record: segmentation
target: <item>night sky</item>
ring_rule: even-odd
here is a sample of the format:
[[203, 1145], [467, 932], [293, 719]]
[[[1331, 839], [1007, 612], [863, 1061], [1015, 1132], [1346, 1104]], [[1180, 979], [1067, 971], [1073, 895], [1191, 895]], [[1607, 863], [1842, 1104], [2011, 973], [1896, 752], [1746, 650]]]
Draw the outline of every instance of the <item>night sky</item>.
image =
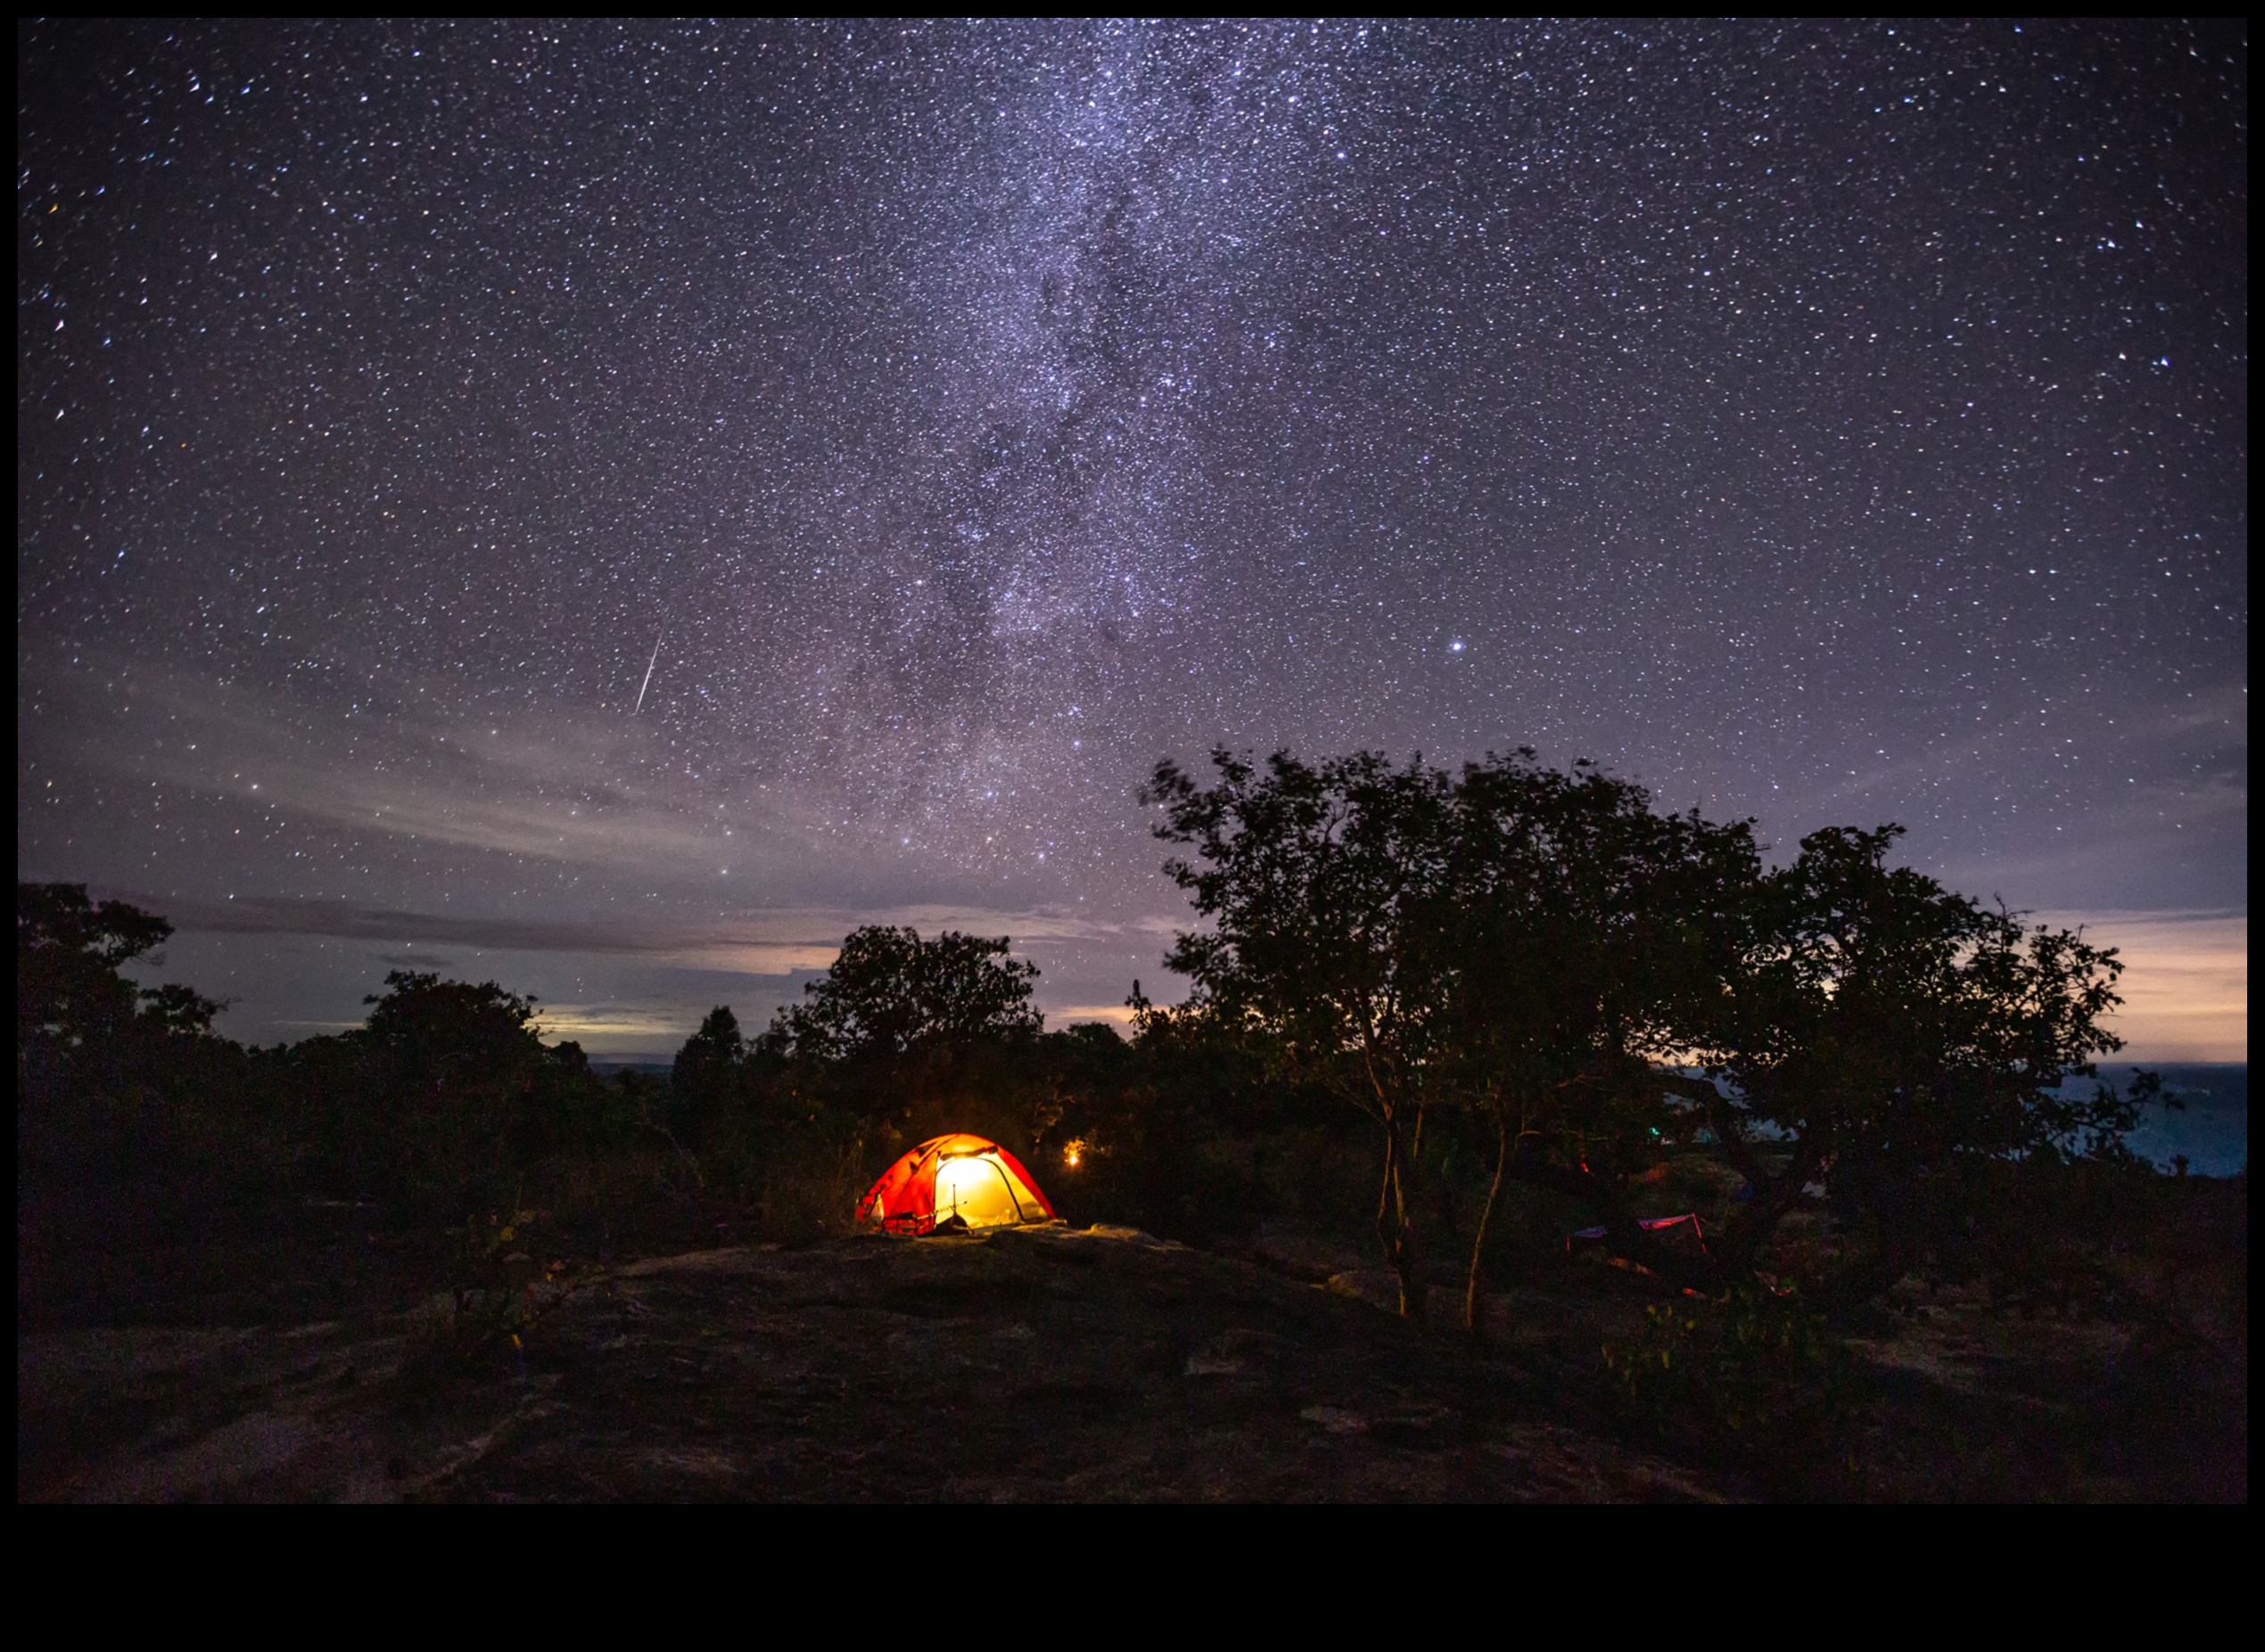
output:
[[1913, 864], [2129, 948], [2135, 1054], [2246, 1056], [2246, 36], [2242, 25], [19, 25], [19, 875], [86, 882], [176, 919], [163, 974], [235, 1000], [223, 1028], [267, 1042], [353, 1023], [388, 967], [431, 967], [539, 993], [552, 1030], [598, 1050], [667, 1052], [714, 1001], [758, 1023], [862, 920], [1006, 932], [1041, 963], [1052, 1018], [1179, 992], [1157, 960], [1183, 908], [1133, 794], [1156, 759], [1232, 748], [1588, 757], [1784, 847], [1820, 825], [1905, 822]]

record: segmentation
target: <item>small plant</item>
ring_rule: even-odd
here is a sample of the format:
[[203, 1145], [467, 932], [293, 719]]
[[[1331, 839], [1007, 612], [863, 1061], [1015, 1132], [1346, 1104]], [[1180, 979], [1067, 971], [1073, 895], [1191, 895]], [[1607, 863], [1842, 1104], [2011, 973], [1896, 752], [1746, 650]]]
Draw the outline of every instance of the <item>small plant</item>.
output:
[[454, 1261], [448, 1311], [424, 1315], [413, 1331], [399, 1374], [403, 1395], [413, 1409], [427, 1404], [460, 1380], [484, 1368], [506, 1346], [519, 1348], [534, 1315], [531, 1284], [546, 1273], [522, 1245], [528, 1228], [540, 1219], [538, 1212], [515, 1208], [467, 1219]]
[[503, 1326], [537, 1271], [531, 1257], [519, 1247], [522, 1230], [539, 1220], [539, 1212], [520, 1210], [511, 1212], [489, 1214], [483, 1224], [477, 1215], [467, 1221], [455, 1270], [452, 1290], [457, 1319], [482, 1318]]
[[1614, 1404], [1632, 1424], [1653, 1438], [1777, 1469], [1799, 1463], [1854, 1468], [1851, 1438], [1862, 1390], [1858, 1363], [1816, 1311], [1791, 1286], [1739, 1286], [1717, 1297], [1693, 1297], [1647, 1310], [1644, 1329], [1634, 1345], [1602, 1350]]

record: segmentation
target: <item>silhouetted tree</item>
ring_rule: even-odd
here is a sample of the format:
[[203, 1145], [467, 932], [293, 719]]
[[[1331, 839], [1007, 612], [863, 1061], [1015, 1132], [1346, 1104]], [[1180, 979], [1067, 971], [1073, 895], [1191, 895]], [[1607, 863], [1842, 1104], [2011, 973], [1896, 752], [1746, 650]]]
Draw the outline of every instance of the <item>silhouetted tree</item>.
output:
[[[1743, 1212], [1716, 1245], [1726, 1264], [1742, 1269], [1810, 1184], [1825, 1178], [1834, 1206], [1879, 1241], [1871, 1284], [1891, 1284], [1915, 1257], [1931, 1197], [1968, 1166], [2052, 1155], [2118, 1156], [2138, 1105], [2103, 1086], [2073, 1097], [2062, 1094], [2068, 1080], [2096, 1077], [2095, 1058], [2121, 1047], [2100, 1020], [2119, 1003], [2117, 953], [1981, 904], [1886, 858], [1900, 826], [1833, 828], [1808, 835], [1794, 863], [1760, 881], [1742, 953], [1689, 1030], [1712, 1083], [1686, 1088], [1751, 1190]], [[1773, 1173], [1755, 1148], [1763, 1134], [1790, 1158]]]
[[117, 900], [90, 901], [83, 884], [18, 884], [18, 1064], [97, 1062], [113, 1070], [135, 1035], [205, 1035], [222, 1004], [177, 984], [139, 990], [120, 974], [121, 966], [154, 950], [174, 932], [167, 920]]
[[385, 993], [364, 998], [373, 1007], [359, 1038], [365, 1048], [386, 1062], [394, 1082], [408, 1094], [443, 1088], [454, 1081], [510, 1075], [530, 1068], [544, 1053], [535, 1027], [536, 1000], [507, 991], [493, 981], [477, 984], [441, 981], [435, 974], [389, 971]]
[[20, 1233], [37, 1247], [41, 1236], [74, 1232], [74, 1243], [135, 1245], [174, 1223], [186, 1208], [260, 1179], [259, 1131], [245, 1130], [240, 1094], [246, 1064], [242, 1050], [210, 1032], [221, 1004], [177, 984], [139, 989], [121, 973], [123, 966], [146, 957], [173, 932], [164, 919], [119, 901], [91, 902], [82, 885], [18, 884], [18, 1210]]
[[1657, 1064], [1682, 1044], [1692, 1004], [1705, 1000], [1733, 953], [1760, 862], [1748, 822], [1712, 825], [1696, 814], [1656, 814], [1643, 788], [1578, 762], [1569, 773], [1544, 768], [1527, 750], [1465, 766], [1453, 786], [1452, 847], [1439, 893], [1424, 917], [1452, 999], [1448, 1087], [1495, 1135], [1495, 1170], [1470, 1249], [1464, 1322], [1476, 1330], [1487, 1232], [1503, 1179], [1511, 1176], [1577, 1196], [1599, 1213], [1625, 1252], [1674, 1268], [1638, 1226], [1628, 1200], [1630, 1177], [1656, 1164], [1668, 1116]]
[[941, 1128], [987, 1130], [1019, 1149], [1028, 1147], [1031, 1105], [1044, 1094], [1042, 1073], [1027, 1056], [1043, 1019], [1027, 1002], [1038, 974], [1034, 965], [1009, 957], [1010, 941], [945, 932], [926, 941], [910, 927], [867, 926], [849, 934], [828, 973], [805, 986], [807, 1002], [780, 1010], [751, 1053], [749, 1067], [769, 1091], [769, 1108], [787, 1117], [829, 1112], [852, 1118], [860, 1127], [894, 1130], [921, 1117]]
[[535, 1101], [539, 1081], [550, 1062], [534, 1026], [535, 1000], [488, 983], [446, 982], [432, 973], [392, 971], [386, 977], [387, 992], [364, 1000], [374, 1007], [364, 1027], [342, 1040], [359, 1073], [358, 1094], [341, 1132], [359, 1145], [364, 1168], [377, 1174], [388, 1192], [457, 1200], [470, 1193], [490, 1200], [503, 1196], [500, 1180], [527, 1156], [539, 1126]]
[[1038, 1032], [1043, 1022], [1027, 1002], [1038, 973], [1034, 965], [1008, 957], [1011, 941], [944, 932], [924, 942], [912, 927], [863, 926], [846, 937], [832, 967], [803, 990], [811, 1001], [780, 1010], [764, 1040], [790, 1053], [836, 1061], [863, 1056], [905, 1054], [918, 1047], [1014, 1037]]
[[[2117, 1045], [2099, 1019], [2114, 1003], [2115, 955], [1980, 906], [1883, 859], [1899, 828], [1813, 834], [1792, 867], [1765, 875], [1750, 825], [1654, 813], [1643, 789], [1579, 764], [1561, 774], [1523, 751], [1447, 772], [1364, 753], [1310, 767], [1280, 752], [1263, 769], [1221, 751], [1207, 789], [1169, 761], [1159, 765], [1143, 797], [1165, 810], [1157, 835], [1193, 851], [1166, 866], [1209, 927], [1179, 936], [1167, 962], [1195, 982], [1181, 1021], [1256, 1042], [1285, 1073], [1325, 1086], [1382, 1126], [1386, 1155], [1378, 1236], [1412, 1314], [1423, 1297], [1412, 1223], [1426, 1112], [1453, 1106], [1492, 1127], [1495, 1171], [1470, 1250], [1464, 1318], [1476, 1326], [1486, 1230], [1503, 1180], [1512, 1177], [1576, 1197], [1602, 1216], [1618, 1249], [1668, 1278], [1698, 1283], [1747, 1270], [1778, 1221], [1829, 1165], [1836, 1201], [1875, 1228], [1888, 1260], [1907, 1253], [1927, 1189], [1959, 1164], [2069, 1151], [2113, 1153], [2137, 1111], [2105, 1090], [2070, 1100], [2060, 1086]], [[1648, 1237], [1634, 1214], [1634, 1178], [1659, 1163], [1677, 1098], [1700, 1107], [1752, 1190], [1710, 1256], [1679, 1253]], [[1754, 1147], [1758, 1130], [1790, 1157], [1773, 1171]], [[1680, 1069], [1694, 1051], [1705, 1056], [1704, 1082]]]
[[1311, 767], [1278, 752], [1263, 770], [1222, 748], [1211, 755], [1219, 778], [1207, 789], [1173, 761], [1159, 762], [1141, 796], [1165, 812], [1155, 834], [1192, 851], [1165, 867], [1210, 927], [1177, 935], [1165, 964], [1193, 980], [1194, 991], [1182, 1015], [1260, 1042], [1286, 1077], [1320, 1084], [1371, 1119], [1383, 1132], [1385, 1153], [1376, 1221], [1380, 1248], [1400, 1280], [1403, 1313], [1421, 1317], [1425, 1286], [1416, 1252], [1413, 1177], [1426, 1101], [1438, 1094], [1451, 1036], [1447, 949], [1432, 943], [1452, 847], [1450, 780], [1418, 760], [1399, 769], [1370, 752]]
[[720, 1116], [733, 1105], [740, 1091], [746, 1047], [736, 1018], [728, 1006], [716, 1006], [675, 1056], [671, 1077], [675, 1134], [691, 1144], [704, 1143], [711, 1137]]

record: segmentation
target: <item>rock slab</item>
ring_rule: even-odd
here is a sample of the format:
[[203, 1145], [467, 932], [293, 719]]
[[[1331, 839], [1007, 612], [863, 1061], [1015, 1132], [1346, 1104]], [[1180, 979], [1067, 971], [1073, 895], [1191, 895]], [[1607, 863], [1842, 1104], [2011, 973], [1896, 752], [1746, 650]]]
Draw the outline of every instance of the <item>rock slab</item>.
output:
[[731, 1248], [633, 1263], [559, 1291], [511, 1349], [437, 1399], [407, 1406], [395, 1376], [413, 1327], [317, 1327], [292, 1332], [98, 1333], [19, 1339], [20, 1498], [41, 1500], [838, 1500], [908, 1502], [1198, 1500], [1714, 1500], [1704, 1476], [1627, 1451], [1538, 1411], [1514, 1369], [1419, 1331], [1353, 1297], [1126, 1229], [1078, 1232], [1057, 1226], [957, 1237], [854, 1238], [804, 1249]]

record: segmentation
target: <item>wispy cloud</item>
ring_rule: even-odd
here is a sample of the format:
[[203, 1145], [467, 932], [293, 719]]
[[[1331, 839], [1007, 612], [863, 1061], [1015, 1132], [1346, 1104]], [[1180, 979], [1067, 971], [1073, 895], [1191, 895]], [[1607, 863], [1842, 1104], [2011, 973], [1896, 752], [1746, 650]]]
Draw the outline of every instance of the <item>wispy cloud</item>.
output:
[[1083, 1005], [1061, 1007], [1047, 1011], [1049, 1024], [1062, 1027], [1079, 1023], [1100, 1022], [1119, 1026], [1130, 1026], [1133, 1021], [1133, 1012], [1124, 1004]]
[[[2142, 797], [2151, 810], [2165, 794], [2190, 800], [2205, 812], [2246, 806], [2247, 686], [2234, 683], [2216, 685], [2176, 705], [2158, 707], [2148, 714], [2119, 719], [2111, 731], [2104, 726], [2087, 729], [2092, 767], [2101, 777], [2123, 776], [2132, 780], [2135, 807]], [[1938, 783], [1948, 767], [1973, 772], [2014, 774], [2022, 767], [2015, 760], [2040, 738], [2034, 723], [2007, 719], [1866, 765], [1811, 795], [1811, 805], [1830, 810], [1880, 798], [1921, 796]], [[2182, 752], [2204, 751], [2244, 765], [2243, 778], [2214, 768], [2164, 772], [2162, 753], [2174, 748]], [[2129, 776], [2134, 767], [2146, 772], [2142, 777]]]
[[[914, 928], [927, 935], [947, 930], [1008, 937], [1017, 945], [1152, 941], [1171, 932], [1171, 923], [1159, 917], [1113, 922], [1086, 919], [1050, 908], [1018, 910], [943, 905], [923, 905], [874, 908], [820, 908], [755, 910], [698, 925], [640, 918], [572, 921], [431, 913], [364, 906], [344, 901], [250, 897], [219, 900], [158, 896], [129, 889], [99, 888], [94, 892], [164, 914], [182, 933], [312, 935], [369, 941], [426, 942], [490, 950], [631, 956], [654, 963], [760, 975], [778, 975], [830, 967], [847, 933], [870, 923]], [[443, 961], [388, 958], [387, 961], [431, 965]]]
[[256, 690], [192, 676], [158, 664], [89, 657], [78, 668], [40, 672], [37, 688], [50, 712], [29, 728], [81, 727], [134, 710], [137, 727], [163, 728], [158, 739], [89, 743], [56, 756], [368, 836], [505, 854], [602, 872], [713, 878], [725, 865], [747, 876], [816, 864], [821, 845], [791, 810], [770, 801], [736, 797], [728, 822], [716, 819], [715, 788], [681, 773], [656, 729], [614, 718], [561, 711], [448, 712], [409, 684], [372, 685], [387, 703], [382, 716], [301, 699], [273, 701]]
[[536, 1024], [543, 1037], [556, 1040], [569, 1040], [610, 1049], [634, 1047], [635, 1041], [671, 1045], [681, 1040], [687, 1033], [683, 1013], [674, 1006], [603, 1004], [547, 1004], [542, 1007]]
[[2175, 911], [2038, 912], [2032, 920], [2057, 927], [2081, 928], [2094, 943], [2117, 948], [2126, 969], [2119, 987], [2125, 1002], [2108, 1024], [2127, 1042], [2124, 1058], [2141, 1061], [2245, 1061], [2247, 1057], [2247, 920], [2245, 913]]

